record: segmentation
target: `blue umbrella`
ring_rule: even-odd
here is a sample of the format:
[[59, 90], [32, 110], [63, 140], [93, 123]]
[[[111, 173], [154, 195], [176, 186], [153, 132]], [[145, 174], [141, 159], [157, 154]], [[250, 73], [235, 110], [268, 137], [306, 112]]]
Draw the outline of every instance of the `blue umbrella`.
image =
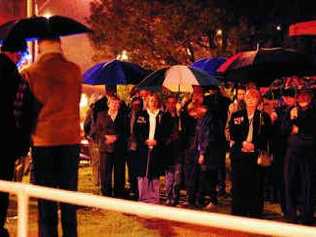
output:
[[191, 64], [191, 66], [197, 68], [201, 69], [205, 71], [210, 75], [214, 76], [218, 73], [216, 73], [218, 67], [223, 64], [226, 60], [224, 57], [215, 57], [213, 58], [204, 58], [194, 62], [194, 63]]
[[150, 71], [144, 69], [138, 65], [131, 63], [118, 60], [111, 60], [113, 61], [105, 62], [97, 64], [86, 71], [83, 75], [84, 78], [83, 83], [93, 85], [117, 85], [136, 84], [140, 82]]

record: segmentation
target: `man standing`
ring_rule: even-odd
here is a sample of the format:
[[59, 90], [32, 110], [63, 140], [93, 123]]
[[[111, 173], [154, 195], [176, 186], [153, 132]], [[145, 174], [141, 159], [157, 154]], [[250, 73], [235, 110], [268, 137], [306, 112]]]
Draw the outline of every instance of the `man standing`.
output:
[[[125, 157], [127, 142], [127, 120], [123, 113], [119, 113], [121, 101], [118, 97], [113, 96], [108, 98], [108, 109], [106, 113], [102, 112], [98, 112], [96, 119], [96, 137], [101, 155], [101, 191], [104, 196], [107, 196], [120, 198], [124, 197], [125, 192], [124, 188], [125, 184]], [[114, 181], [112, 178], [112, 170], [114, 174]]]
[[[38, 61], [22, 72], [28, 81], [35, 97], [41, 102], [43, 106], [39, 114], [37, 125], [32, 137], [33, 141], [32, 153], [35, 183], [39, 185], [76, 191], [78, 183], [78, 167], [80, 148], [80, 127], [79, 108], [81, 89], [81, 72], [78, 66], [65, 58], [62, 51], [60, 38], [55, 37], [38, 40], [39, 50], [39, 57]], [[56, 202], [43, 200], [38, 200], [39, 216], [39, 236], [44, 237], [50, 236], [54, 237], [58, 237], [58, 206]], [[77, 237], [77, 229], [76, 208], [72, 205], [60, 202], [63, 236], [68, 237]]]
[[[297, 105], [290, 110], [287, 123], [290, 125], [291, 133], [287, 141], [287, 149], [284, 164], [286, 212], [288, 221], [295, 223], [299, 223], [307, 225], [311, 225], [315, 222], [313, 217], [315, 204], [313, 199], [315, 191], [316, 163], [315, 159], [316, 131], [315, 123], [316, 117], [316, 111], [312, 103], [313, 96], [311, 91], [307, 89], [303, 89], [298, 92], [296, 99]], [[298, 211], [300, 211], [300, 216], [298, 216]]]
[[[1, 143], [1, 151], [3, 155], [0, 159], [0, 180], [12, 180], [14, 172], [14, 162], [19, 156], [25, 154], [20, 154], [19, 141], [17, 144], [18, 135], [18, 131], [15, 120], [14, 111], [14, 103], [19, 86], [22, 80], [22, 78], [18, 71], [16, 64], [20, 59], [21, 51], [26, 50], [26, 42], [6, 42], [1, 46], [0, 61], [0, 81], [3, 89], [0, 94], [0, 105], [2, 112], [2, 116], [0, 116], [0, 123], [1, 131], [4, 132], [5, 130], [10, 132], [10, 136], [6, 136]], [[0, 193], [0, 236], [3, 237], [10, 236], [4, 227], [6, 219], [9, 202], [9, 193]]]

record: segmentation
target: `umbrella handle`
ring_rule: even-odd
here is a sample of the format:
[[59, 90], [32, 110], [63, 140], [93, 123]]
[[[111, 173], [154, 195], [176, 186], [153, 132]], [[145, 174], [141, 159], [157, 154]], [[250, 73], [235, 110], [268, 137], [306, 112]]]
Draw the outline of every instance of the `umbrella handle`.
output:
[[148, 178], [149, 169], [149, 165], [151, 157], [152, 148], [149, 147], [148, 149], [147, 156], [146, 172], [146, 178]]

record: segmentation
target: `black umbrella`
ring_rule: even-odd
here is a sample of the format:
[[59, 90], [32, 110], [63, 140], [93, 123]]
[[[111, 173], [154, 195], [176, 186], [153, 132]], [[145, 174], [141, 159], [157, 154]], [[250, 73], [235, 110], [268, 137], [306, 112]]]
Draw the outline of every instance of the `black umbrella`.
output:
[[24, 39], [28, 41], [40, 38], [65, 36], [83, 33], [87, 33], [92, 31], [88, 27], [77, 21], [71, 18], [56, 15], [48, 18], [40, 16], [35, 16], [33, 17], [10, 21], [0, 26], [0, 40], [14, 41]]
[[267, 49], [261, 49], [254, 51], [247, 51], [238, 53], [228, 59], [225, 63], [221, 65], [217, 71], [223, 75], [227, 80], [239, 82], [246, 81], [254, 81], [260, 86], [268, 86], [275, 79], [280, 77], [297, 75], [299, 76], [316, 74], [316, 64], [315, 59], [311, 56], [292, 49], [274, 48]]

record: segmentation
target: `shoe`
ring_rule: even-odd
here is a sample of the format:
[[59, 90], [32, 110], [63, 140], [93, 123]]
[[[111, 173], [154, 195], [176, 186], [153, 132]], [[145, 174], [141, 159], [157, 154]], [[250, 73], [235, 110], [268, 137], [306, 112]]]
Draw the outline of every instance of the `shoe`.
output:
[[167, 206], [172, 206], [173, 202], [171, 201], [173, 200], [167, 199], [165, 203]]
[[204, 206], [204, 201], [203, 203], [201, 202], [197, 202], [196, 201], [195, 206], [200, 209], [204, 208], [205, 204]]
[[131, 200], [137, 200], [138, 198], [137, 193], [130, 192], [128, 195], [128, 199]]
[[190, 209], [196, 209], [197, 208], [195, 204], [189, 203], [187, 207]]

